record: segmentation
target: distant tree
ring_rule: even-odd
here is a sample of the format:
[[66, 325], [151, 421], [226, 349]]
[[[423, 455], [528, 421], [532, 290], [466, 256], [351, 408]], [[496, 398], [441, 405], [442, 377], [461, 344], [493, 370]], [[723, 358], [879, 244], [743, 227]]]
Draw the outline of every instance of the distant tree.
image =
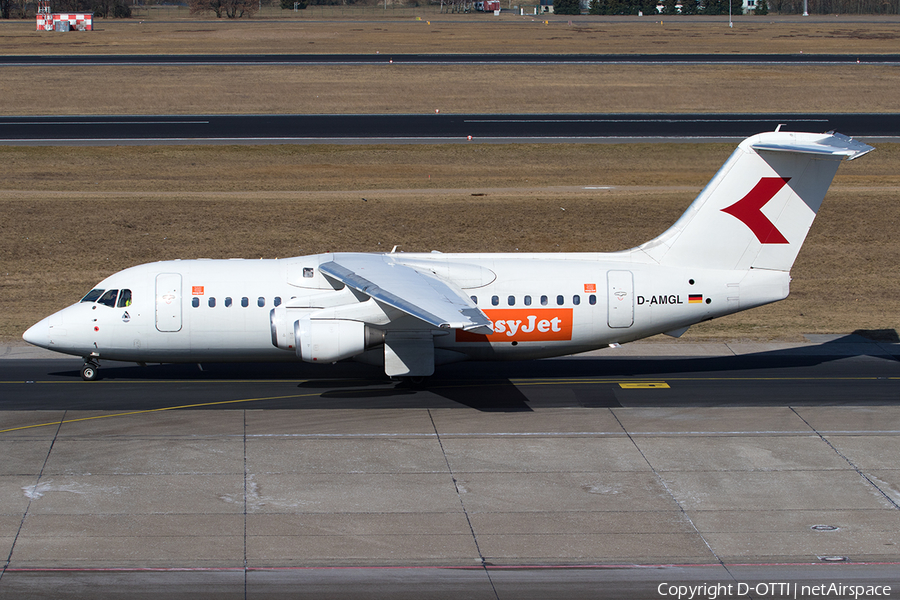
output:
[[[11, 0], [11, 11], [10, 18], [25, 19], [29, 17], [28, 5], [26, 0]], [[32, 11], [30, 18], [34, 18], [34, 14]]]
[[663, 14], [668, 15], [673, 15], [678, 14], [677, 0], [665, 0], [663, 7]]
[[614, 15], [627, 14], [627, 12], [622, 12], [626, 10], [625, 0], [606, 0], [606, 15]]
[[643, 5], [640, 4], [641, 0], [591, 0], [589, 7], [589, 14], [596, 15], [636, 15], [639, 10], [643, 10]]
[[91, 10], [96, 17], [104, 18], [108, 18], [109, 14], [113, 7], [114, 0], [93, 0]]
[[0, 0], [0, 18], [9, 19], [11, 15], [12, 0]]
[[[293, 10], [294, 8], [295, 0], [281, 0], [280, 5], [282, 9], [287, 10]], [[301, 0], [296, 3], [298, 9], [306, 9], [309, 4], [309, 0]]]
[[94, 0], [54, 0], [52, 3], [52, 8], [54, 12], [88, 12], [93, 10]]
[[125, 0], [117, 0], [114, 7], [113, 12], [115, 18], [132, 18], [132, 11], [131, 6], [127, 4]]
[[754, 14], [762, 16], [768, 14], [768, 5], [767, 0], [758, 0], [754, 9]]
[[649, 15], [653, 15], [657, 14], [657, 0], [607, 0], [607, 12], [604, 14], [615, 15], [636, 15], [640, 14]]
[[698, 0], [682, 0], [681, 14], [688, 15], [695, 15], [699, 13], [699, 5]]
[[258, 0], [189, 0], [189, 9], [191, 14], [207, 11], [213, 11], [217, 18], [222, 18], [223, 15], [229, 18], [251, 17], [258, 10]]
[[226, 0], [226, 16], [229, 18], [240, 18], [246, 16], [249, 18], [258, 11], [259, 5], [259, 0]]
[[[383, 0], [309, 0], [307, 5], [323, 5], [327, 6], [336, 5], [346, 5], [383, 6]], [[457, 4], [463, 5], [466, 10], [474, 9], [474, 0], [457, 0]], [[413, 2], [395, 2], [396, 5], [402, 4], [411, 5]], [[445, 5], [449, 4], [448, 0], [444, 0]]]
[[729, 15], [729, 1], [731, 4], [731, 15], [739, 15], [743, 14], [743, 5], [741, 0], [705, 0], [704, 6], [702, 14], [711, 15]]
[[221, 18], [224, 11], [221, 0], [189, 0], [188, 5], [190, 14], [194, 14], [206, 11], [210, 11], [214, 12], [217, 18]]
[[554, 0], [553, 5], [555, 14], [576, 15], [581, 15], [581, 4], [580, 0]]

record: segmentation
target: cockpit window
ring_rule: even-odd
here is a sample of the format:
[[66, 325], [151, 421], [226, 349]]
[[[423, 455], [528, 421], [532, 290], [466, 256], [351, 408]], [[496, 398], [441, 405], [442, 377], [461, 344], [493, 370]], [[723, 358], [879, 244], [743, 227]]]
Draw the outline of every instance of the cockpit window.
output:
[[82, 298], [81, 302], [95, 302], [103, 293], [104, 289], [92, 289], [87, 295]]
[[123, 289], [119, 295], [118, 300], [117, 307], [120, 308], [129, 307], [132, 302], [132, 293], [130, 289]]
[[105, 292], [97, 301], [98, 304], [102, 304], [111, 307], [115, 307], [118, 290], [114, 289]]

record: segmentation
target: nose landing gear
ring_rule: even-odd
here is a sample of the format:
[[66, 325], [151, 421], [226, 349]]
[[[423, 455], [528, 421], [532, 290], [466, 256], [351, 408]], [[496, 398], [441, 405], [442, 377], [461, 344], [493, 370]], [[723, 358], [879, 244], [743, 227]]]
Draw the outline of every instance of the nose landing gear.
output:
[[99, 379], [99, 363], [92, 359], [86, 358], [83, 366], [81, 370], [81, 376], [84, 381], [94, 381]]

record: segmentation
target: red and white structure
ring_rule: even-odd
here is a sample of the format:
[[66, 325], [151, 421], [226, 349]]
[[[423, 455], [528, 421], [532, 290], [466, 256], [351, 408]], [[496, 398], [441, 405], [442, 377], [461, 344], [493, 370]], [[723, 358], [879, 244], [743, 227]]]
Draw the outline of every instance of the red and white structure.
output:
[[50, 10], [49, 0], [39, 0], [38, 7], [38, 11], [36, 15], [36, 31], [52, 31], [56, 30], [65, 31], [73, 30], [84, 31], [92, 31], [92, 25], [93, 13], [51, 13]]

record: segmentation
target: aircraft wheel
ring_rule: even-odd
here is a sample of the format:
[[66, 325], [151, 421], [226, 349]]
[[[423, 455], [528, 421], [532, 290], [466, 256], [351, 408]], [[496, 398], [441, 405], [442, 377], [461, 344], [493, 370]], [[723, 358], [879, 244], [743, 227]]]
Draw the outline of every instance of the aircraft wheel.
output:
[[403, 382], [409, 387], [415, 389], [422, 389], [427, 387], [429, 382], [429, 377], [423, 376], [409, 376], [402, 378]]
[[93, 381], [99, 379], [99, 375], [98, 366], [91, 364], [85, 364], [82, 369], [81, 372], [82, 379], [86, 381]]

